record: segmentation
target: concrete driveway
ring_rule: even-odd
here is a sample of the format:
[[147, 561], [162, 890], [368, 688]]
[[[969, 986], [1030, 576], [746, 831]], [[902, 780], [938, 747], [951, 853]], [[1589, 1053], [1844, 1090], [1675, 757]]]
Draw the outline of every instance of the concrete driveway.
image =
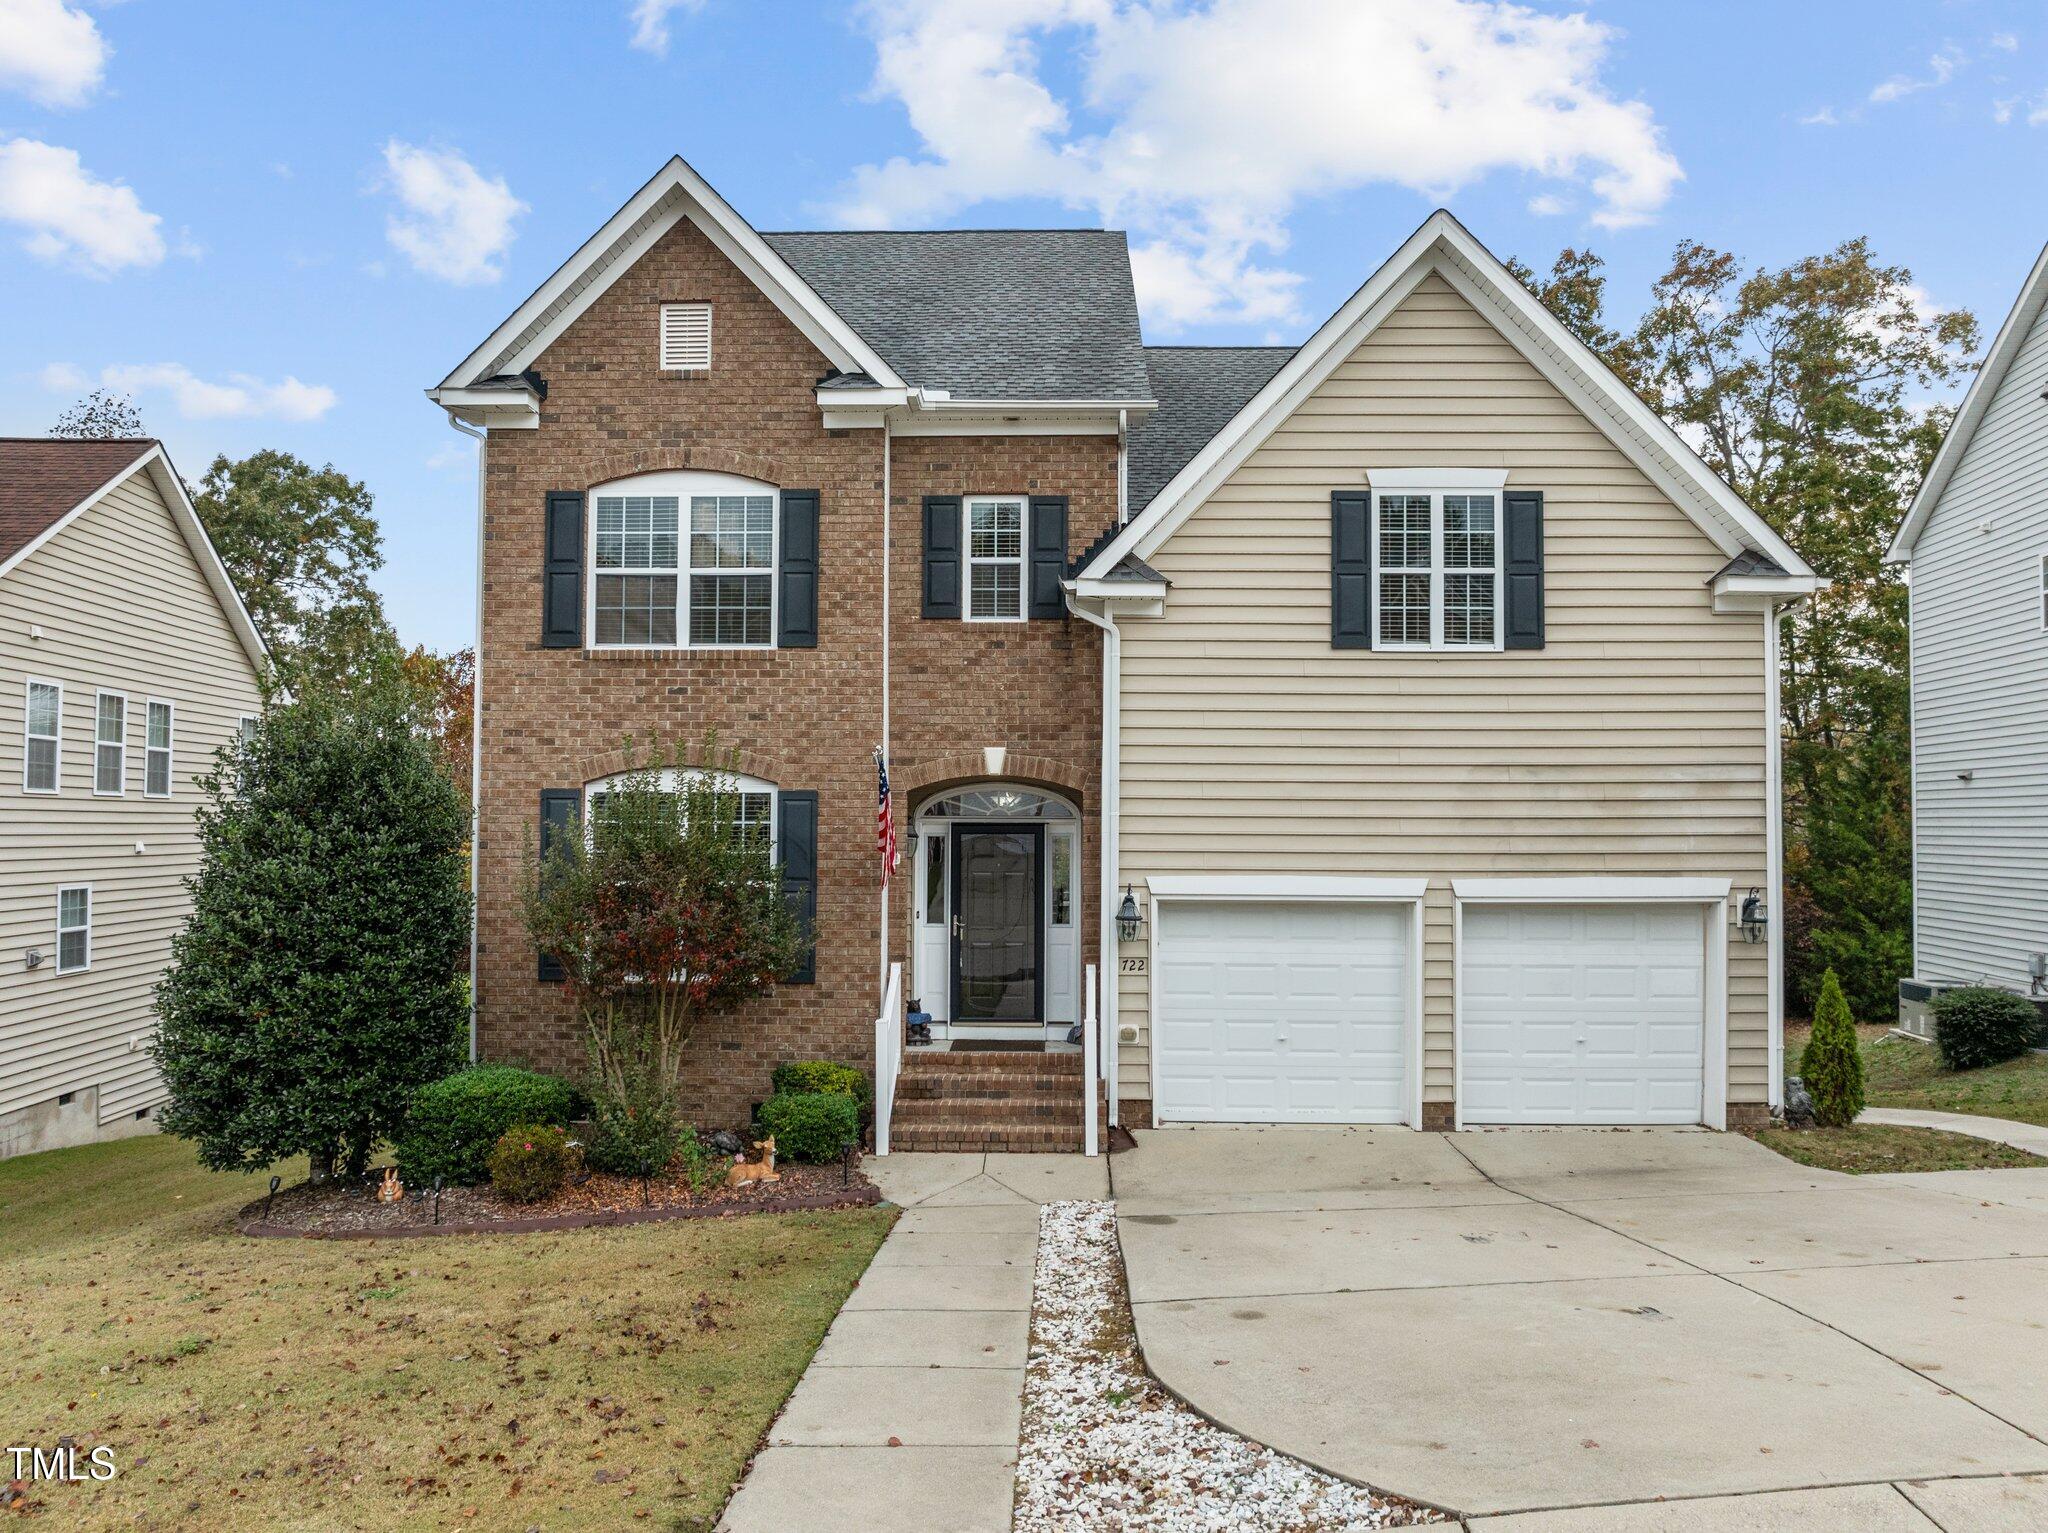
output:
[[[1148, 1363], [1167, 1385], [1222, 1423], [1334, 1472], [1469, 1514], [1611, 1507], [1526, 1522], [1532, 1528], [1873, 1526], [1867, 1509], [1826, 1525], [1829, 1501], [1878, 1499], [1924, 1528], [1915, 1495], [1950, 1497], [1949, 1527], [2048, 1526], [2048, 1482], [1964, 1478], [1931, 1490], [1902, 1483], [2048, 1470], [2048, 1170], [1857, 1178], [1804, 1169], [1741, 1137], [1679, 1130], [1500, 1130], [1441, 1135], [1406, 1130], [1213, 1128], [1149, 1131], [1111, 1166], [1138, 1332]], [[1672, 1505], [1628, 1513], [1625, 1503], [1741, 1494], [1741, 1522], [1687, 1522]]]

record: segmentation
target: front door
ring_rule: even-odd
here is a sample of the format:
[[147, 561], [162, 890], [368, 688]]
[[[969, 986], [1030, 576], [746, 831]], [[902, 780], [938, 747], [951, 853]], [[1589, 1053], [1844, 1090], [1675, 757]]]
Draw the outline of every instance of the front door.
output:
[[954, 826], [952, 833], [952, 920], [953, 1020], [959, 1022], [1033, 1023], [1042, 1019], [1041, 915], [1043, 910], [1043, 826]]

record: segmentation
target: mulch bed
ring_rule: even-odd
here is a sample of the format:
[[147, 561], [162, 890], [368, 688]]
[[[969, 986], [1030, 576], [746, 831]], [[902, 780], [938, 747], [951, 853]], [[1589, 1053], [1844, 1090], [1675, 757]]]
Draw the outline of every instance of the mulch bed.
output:
[[298, 1185], [279, 1190], [267, 1213], [260, 1197], [239, 1211], [238, 1226], [243, 1234], [257, 1237], [388, 1238], [465, 1233], [512, 1233], [640, 1223], [683, 1218], [714, 1218], [874, 1205], [882, 1196], [856, 1159], [852, 1165], [780, 1163], [778, 1183], [715, 1188], [701, 1198], [692, 1198], [687, 1182], [674, 1172], [650, 1178], [644, 1189], [639, 1179], [595, 1173], [546, 1200], [518, 1205], [502, 1198], [488, 1186], [444, 1188], [435, 1223], [433, 1193], [409, 1189], [406, 1198], [390, 1204], [375, 1200], [375, 1179], [359, 1184]]

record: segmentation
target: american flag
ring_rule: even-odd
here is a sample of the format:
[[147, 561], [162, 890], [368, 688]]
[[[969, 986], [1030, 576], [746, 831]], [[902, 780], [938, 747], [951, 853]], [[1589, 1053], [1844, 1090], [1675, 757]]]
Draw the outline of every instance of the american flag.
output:
[[878, 780], [877, 823], [877, 844], [882, 866], [882, 882], [886, 887], [892, 870], [898, 865], [899, 853], [893, 817], [888, 771], [884, 751], [878, 747], [874, 754]]

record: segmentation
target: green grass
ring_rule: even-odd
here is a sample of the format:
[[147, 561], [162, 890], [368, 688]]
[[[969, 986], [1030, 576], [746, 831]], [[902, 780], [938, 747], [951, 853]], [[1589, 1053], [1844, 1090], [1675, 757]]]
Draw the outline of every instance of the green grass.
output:
[[1964, 1170], [2018, 1167], [2048, 1167], [2048, 1161], [1998, 1142], [1940, 1130], [1900, 1126], [1858, 1123], [1843, 1129], [1764, 1129], [1753, 1135], [1759, 1142], [1802, 1165], [1856, 1174]]
[[894, 1219], [887, 1210], [743, 1217], [536, 1235], [338, 1242], [243, 1239], [229, 1221], [265, 1180], [203, 1172], [183, 1142], [150, 1137], [0, 1162], [0, 1306], [10, 1341], [0, 1360], [0, 1445], [110, 1445], [120, 1473], [107, 1483], [36, 1488], [48, 1526], [261, 1528], [266, 1533], [343, 1528], [710, 1528], [758, 1441]]
[[[1889, 1035], [1889, 1028], [1858, 1027], [1866, 1081], [1866, 1106], [1918, 1109], [2002, 1118], [2048, 1127], [2048, 1055], [2030, 1053], [1998, 1065], [1970, 1071], [1951, 1072], [1942, 1067], [1938, 1050], [1928, 1044]], [[1787, 1073], [1796, 1073], [1808, 1030], [1803, 1026], [1786, 1026]]]

